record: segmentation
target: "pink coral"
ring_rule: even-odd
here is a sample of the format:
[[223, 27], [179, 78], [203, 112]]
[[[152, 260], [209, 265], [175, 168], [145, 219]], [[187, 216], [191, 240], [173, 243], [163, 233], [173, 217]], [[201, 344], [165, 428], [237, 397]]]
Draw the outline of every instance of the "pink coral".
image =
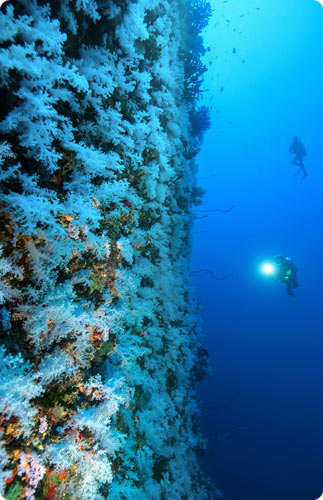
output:
[[28, 483], [29, 488], [25, 491], [25, 498], [28, 500], [34, 500], [34, 496], [35, 490], [39, 482], [43, 477], [46, 471], [45, 467], [37, 462], [38, 456], [34, 453], [27, 453], [21, 452], [19, 459], [18, 472], [19, 476], [26, 475], [29, 485]]
[[40, 422], [39, 431], [41, 433], [45, 433], [48, 427], [48, 425], [46, 415], [45, 416], [40, 418]]

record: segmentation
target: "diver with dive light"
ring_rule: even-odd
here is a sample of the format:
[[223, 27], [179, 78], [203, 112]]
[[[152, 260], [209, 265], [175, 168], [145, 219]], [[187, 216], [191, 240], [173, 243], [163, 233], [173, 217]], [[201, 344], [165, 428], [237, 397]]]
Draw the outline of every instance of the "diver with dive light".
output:
[[298, 279], [296, 274], [298, 270], [294, 263], [290, 258], [278, 255], [273, 258], [277, 271], [275, 274], [275, 279], [281, 283], [286, 283], [286, 293], [291, 296], [295, 297], [294, 292], [293, 294], [293, 289], [299, 287]]

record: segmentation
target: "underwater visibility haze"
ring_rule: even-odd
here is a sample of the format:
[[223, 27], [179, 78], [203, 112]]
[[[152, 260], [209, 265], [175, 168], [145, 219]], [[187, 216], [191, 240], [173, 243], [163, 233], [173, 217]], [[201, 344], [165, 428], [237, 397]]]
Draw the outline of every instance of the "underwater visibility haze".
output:
[[[322, 225], [323, 149], [322, 145], [323, 87], [323, 9], [318, 2], [307, 0], [259, 1], [246, 0], [239, 2], [212, 2], [213, 14], [205, 33], [205, 44], [211, 48], [205, 82], [204, 102], [211, 107], [212, 128], [206, 132], [199, 159], [198, 184], [207, 190], [199, 209], [233, 209], [226, 213], [195, 212], [198, 217], [209, 216], [195, 221], [191, 271], [207, 268], [216, 276], [223, 277], [234, 271], [229, 279], [217, 282], [208, 274], [191, 277], [202, 306], [203, 330], [214, 374], [204, 380], [200, 388], [202, 429], [209, 440], [204, 465], [226, 500], [318, 499], [323, 491], [322, 364], [323, 336], [322, 288], [323, 276], [322, 260], [323, 250]], [[295, 297], [286, 294], [286, 286], [261, 273], [263, 263], [271, 263], [276, 255], [288, 257], [296, 264], [299, 287], [293, 290]], [[296, 135], [304, 145], [307, 153], [304, 163], [308, 176], [303, 179], [289, 149]]]
[[8, 0], [0, 5], [0, 499], [14, 500], [315, 500], [323, 491], [322, 237], [323, 7], [316, 0]]

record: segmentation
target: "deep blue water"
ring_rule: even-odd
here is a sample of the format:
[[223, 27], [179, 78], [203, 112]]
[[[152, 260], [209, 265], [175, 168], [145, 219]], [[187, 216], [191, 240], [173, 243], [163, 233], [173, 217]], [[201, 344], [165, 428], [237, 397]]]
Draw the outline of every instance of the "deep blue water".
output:
[[[203, 464], [227, 500], [315, 500], [323, 491], [323, 318], [322, 290], [323, 284], [322, 188], [323, 184], [323, 57], [323, 8], [315, 0], [240, 0], [214, 3], [215, 12], [205, 35], [206, 45], [210, 46], [205, 102], [212, 107], [212, 128], [206, 133], [202, 151], [199, 156], [199, 184], [207, 190], [200, 210], [236, 206], [230, 213], [210, 213], [207, 218], [196, 220], [191, 267], [192, 272], [207, 267], [219, 276], [235, 271], [230, 280], [216, 281], [208, 277], [194, 277], [193, 282], [202, 305], [203, 329], [214, 375], [205, 379], [199, 388], [202, 403], [201, 426], [210, 441]], [[277, 254], [291, 257], [297, 266], [300, 285], [294, 298], [288, 296], [283, 286], [259, 274], [259, 263]], [[301, 184], [287, 148], [296, 134], [304, 142], [308, 155], [304, 161], [309, 175]], [[219, 409], [206, 409], [215, 404]]]

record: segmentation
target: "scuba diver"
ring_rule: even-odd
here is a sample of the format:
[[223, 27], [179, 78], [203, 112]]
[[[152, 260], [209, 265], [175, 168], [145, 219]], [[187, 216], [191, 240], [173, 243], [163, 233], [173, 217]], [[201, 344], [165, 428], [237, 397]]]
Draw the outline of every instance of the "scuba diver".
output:
[[289, 258], [278, 255], [274, 257], [274, 261], [277, 269], [276, 279], [281, 283], [286, 283], [286, 293], [291, 296], [295, 297], [295, 296], [292, 290], [298, 287], [299, 285], [296, 274], [298, 270], [293, 261]]
[[303, 177], [301, 178], [301, 182], [304, 180], [307, 175], [304, 164], [304, 158], [307, 154], [303, 143], [295, 136], [289, 148], [289, 152], [294, 156], [291, 163], [300, 167], [298, 171], [297, 171], [295, 175], [300, 174], [298, 173], [303, 172]]

